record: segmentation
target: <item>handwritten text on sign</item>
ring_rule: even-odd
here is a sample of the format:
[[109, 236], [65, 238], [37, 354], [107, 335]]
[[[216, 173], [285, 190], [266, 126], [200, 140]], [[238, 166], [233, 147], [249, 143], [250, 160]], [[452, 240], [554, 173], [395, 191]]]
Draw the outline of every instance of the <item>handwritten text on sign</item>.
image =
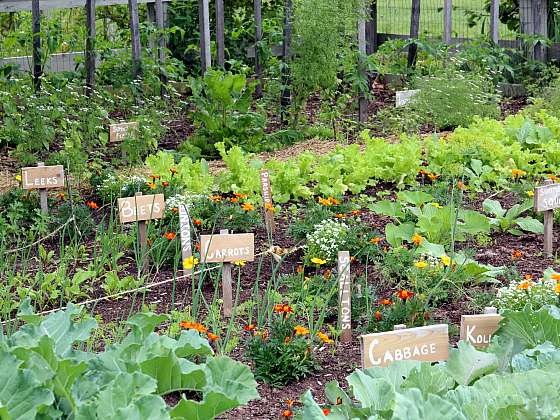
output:
[[350, 342], [352, 337], [351, 328], [351, 288], [350, 265], [350, 255], [348, 251], [339, 251], [338, 256], [339, 289], [339, 318], [340, 328], [342, 332], [341, 337], [343, 342]]
[[64, 169], [62, 165], [57, 165], [55, 166], [28, 167], [22, 168], [22, 177], [23, 189], [29, 190], [34, 189], [46, 189], [64, 187]]
[[535, 211], [539, 212], [552, 210], [560, 207], [560, 184], [552, 184], [550, 185], [540, 186], [535, 188], [535, 194], [534, 198], [535, 202]]
[[163, 216], [165, 208], [165, 200], [163, 194], [158, 194], [154, 195], [146, 195], [124, 198], [120, 198], [118, 201], [119, 216], [121, 223], [129, 223], [139, 221], [144, 221], [154, 219], [161, 219]]
[[125, 123], [113, 124], [109, 126], [109, 142], [120, 142], [124, 141], [129, 133], [133, 133], [137, 131], [139, 126], [139, 122], [131, 122]]
[[486, 315], [463, 315], [461, 318], [461, 323], [460, 338], [461, 340], [470, 342], [473, 346], [480, 348], [487, 347], [490, 343], [492, 336], [497, 330], [502, 317], [496, 314], [488, 314]]
[[207, 263], [212, 263], [217, 262], [219, 263], [241, 261], [254, 261], [254, 234], [249, 233], [245, 234], [234, 234], [204, 235], [201, 236], [201, 261]]
[[445, 324], [438, 324], [438, 325], [393, 331], [366, 335], [361, 336], [362, 344], [362, 368], [386, 366], [395, 361], [404, 360], [429, 361], [431, 362], [447, 360], [449, 343], [448, 332], [448, 326]]

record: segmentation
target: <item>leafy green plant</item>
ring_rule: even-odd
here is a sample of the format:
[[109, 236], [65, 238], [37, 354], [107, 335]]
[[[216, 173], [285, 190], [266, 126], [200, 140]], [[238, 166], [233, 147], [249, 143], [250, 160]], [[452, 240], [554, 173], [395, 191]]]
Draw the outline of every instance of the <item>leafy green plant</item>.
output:
[[202, 80], [192, 79], [191, 84], [194, 102], [196, 109], [193, 115], [195, 122], [199, 127], [194, 137], [183, 143], [180, 149], [194, 157], [215, 157], [219, 154], [215, 147], [215, 143], [223, 143], [227, 149], [238, 144], [253, 150], [257, 149], [264, 135], [265, 118], [258, 113], [251, 111], [252, 96], [256, 83], [247, 83], [246, 76], [242, 74], [225, 73], [218, 70], [209, 70]]
[[501, 205], [499, 201], [488, 199], [483, 201], [483, 207], [484, 211], [495, 216], [490, 219], [490, 223], [501, 231], [510, 233], [519, 236], [523, 234], [523, 231], [532, 233], [541, 234], [544, 232], [544, 225], [539, 221], [531, 217], [521, 217], [519, 216], [533, 207], [533, 200], [527, 200], [520, 204], [516, 204], [506, 211]]
[[[258, 397], [255, 382], [249, 368], [224, 356], [214, 356], [210, 345], [194, 331], [184, 332], [176, 339], [156, 334], [152, 330], [168, 317], [149, 313], [139, 313], [127, 321], [130, 331], [124, 339], [109, 346], [101, 353], [90, 353], [83, 350], [83, 343], [88, 340], [97, 323], [92, 318], [80, 318], [82, 310], [71, 304], [66, 310], [56, 312], [45, 318], [34, 315], [26, 302], [21, 308], [19, 319], [26, 324], [10, 336], [3, 335], [0, 350], [0, 361], [5, 368], [1, 374], [5, 385], [0, 392], [0, 412], [7, 418], [34, 418], [41, 415], [50, 418], [124, 418], [128, 417], [162, 419], [212, 418]], [[189, 400], [184, 394], [174, 407], [168, 408], [162, 396], [174, 392], [187, 390], [200, 393], [200, 400]]]

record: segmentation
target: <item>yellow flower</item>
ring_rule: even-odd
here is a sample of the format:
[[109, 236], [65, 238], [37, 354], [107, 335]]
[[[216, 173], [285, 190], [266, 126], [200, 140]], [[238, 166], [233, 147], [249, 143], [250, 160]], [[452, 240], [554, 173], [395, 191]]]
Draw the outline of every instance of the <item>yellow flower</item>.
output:
[[560, 295], [560, 282], [558, 283], [557, 283], [554, 290], [555, 290], [555, 293]]
[[326, 260], [315, 257], [311, 259], [311, 262], [317, 265], [322, 265], [326, 264], [327, 261]]
[[237, 266], [242, 267], [246, 265], [246, 261], [242, 260], [236, 260], [238, 261], [234, 261], [233, 264]]
[[199, 263], [199, 260], [193, 256], [191, 256], [183, 261], [183, 265], [184, 269], [190, 270], [191, 269]]
[[418, 261], [414, 263], [414, 264], [416, 268], [423, 269], [427, 267], [428, 265], [428, 263], [424, 261]]
[[22, 180], [22, 179], [21, 175], [16, 175], [15, 177], [16, 181], [21, 182]]
[[319, 332], [316, 333], [317, 337], [321, 339], [324, 342], [322, 343], [328, 344], [333, 343], [333, 340], [329, 338], [327, 334], [324, 333], [319, 331]]
[[522, 170], [517, 169], [513, 169], [511, 170], [512, 176], [513, 178], [517, 178], [526, 175], [526, 172]]
[[440, 204], [436, 202], [433, 202], [429, 204], [432, 205], [434, 207], [440, 209], [444, 207]]
[[517, 287], [517, 289], [523, 290], [527, 290], [534, 285], [534, 282], [533, 282], [529, 280], [524, 280], [524, 281], [520, 283]]
[[305, 335], [309, 334], [309, 329], [306, 328], [300, 325], [297, 325], [294, 329], [296, 335]]
[[254, 210], [254, 206], [250, 203], [245, 203], [242, 205], [242, 209], [247, 212], [252, 211]]
[[442, 261], [443, 265], [448, 266], [451, 264], [451, 258], [449, 256], [445, 255], [444, 255], [440, 257], [441, 261]]
[[528, 197], [534, 197], [534, 191], [527, 191], [527, 193], [526, 193]]

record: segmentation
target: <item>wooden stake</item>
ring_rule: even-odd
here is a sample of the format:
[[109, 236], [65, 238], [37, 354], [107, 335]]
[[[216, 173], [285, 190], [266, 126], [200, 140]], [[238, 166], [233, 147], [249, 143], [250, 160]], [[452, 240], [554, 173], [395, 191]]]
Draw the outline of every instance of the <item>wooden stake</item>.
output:
[[491, 0], [490, 24], [490, 33], [492, 42], [498, 45], [499, 39], [499, 10], [500, 6], [499, 4], [500, 0]]
[[157, 58], [161, 69], [159, 76], [161, 84], [161, 89], [160, 93], [161, 97], [165, 97], [167, 95], [167, 91], [166, 86], [168, 82], [167, 75], [163, 69], [166, 57], [166, 36], [163, 32], [167, 26], [166, 22], [165, 9], [168, 4], [164, 4], [162, 0], [155, 0], [155, 19], [157, 28], [160, 33], [158, 39], [158, 45], [157, 49], [158, 51]]
[[289, 69], [288, 64], [290, 60], [290, 53], [292, 37], [292, 0], [285, 0], [284, 18], [283, 37], [283, 56], [284, 64], [282, 70], [282, 83], [283, 87], [281, 99], [281, 120], [283, 124], [287, 121], [288, 109], [291, 103], [290, 70]]
[[420, 0], [412, 0], [411, 19], [410, 34], [410, 38], [413, 42], [409, 45], [408, 56], [408, 66], [411, 67], [415, 66], [417, 55], [417, 49], [418, 47], [415, 41], [418, 39], [419, 32], [420, 16]]
[[224, 0], [216, 0], [215, 6], [216, 8], [216, 34], [217, 56], [217, 63], [219, 67], [224, 68], [225, 62], [225, 44], [224, 25], [225, 27], [224, 18]]
[[201, 68], [203, 74], [211, 68], [211, 48], [210, 31], [209, 8], [209, 0], [199, 0], [199, 23], [200, 39], [201, 61]]
[[255, 29], [255, 71], [258, 82], [255, 93], [258, 98], [261, 98], [263, 93], [262, 64], [259, 51], [262, 38], [262, 7], [261, 0], [254, 0], [254, 7]]
[[86, 0], [85, 10], [86, 14], [86, 24], [87, 28], [86, 41], [85, 62], [86, 74], [86, 95], [90, 97], [93, 92], [95, 82], [96, 54], [95, 49], [96, 27], [96, 7], [95, 0]]
[[[39, 193], [40, 201], [41, 212], [47, 215], [49, 214], [48, 203], [48, 196], [47, 189], [43, 188], [39, 188], [41, 189], [38, 189]], [[45, 166], [44, 162], [38, 162], [37, 165], [39, 167], [43, 167]]]
[[[229, 263], [223, 263], [222, 270], [222, 283], [223, 305], [223, 313], [224, 317], [230, 318], [232, 315], [233, 300], [232, 289], [232, 270], [233, 264]], [[230, 230], [224, 229], [220, 230], [220, 234], [228, 234]]]
[[[366, 24], [364, 16], [360, 16], [358, 23], [358, 45], [360, 54], [359, 59], [358, 65], [360, 74], [362, 78], [367, 78], [367, 74], [365, 65], [364, 61], [364, 57], [366, 54]], [[358, 101], [359, 112], [358, 119], [360, 123], [366, 123], [368, 118], [368, 101], [366, 97], [366, 92], [360, 91]], [[368, 82], [368, 89], [369, 87], [369, 80]]]
[[373, 0], [370, 9], [370, 17], [366, 24], [366, 36], [367, 46], [366, 51], [368, 55], [374, 54], [377, 50], [378, 46], [377, 23], [377, 0]]
[[443, 39], [446, 44], [450, 45], [452, 37], [452, 0], [444, 0], [443, 12], [444, 18], [444, 26]]
[[[139, 275], [145, 274], [147, 270], [148, 266], [147, 243], [147, 223], [144, 219], [137, 222], [138, 230], [138, 235], [140, 246], [140, 252], [141, 262]], [[135, 197], [139, 197], [143, 195], [139, 192], [135, 194]]]
[[350, 265], [350, 256], [349, 251], [339, 251], [338, 256], [339, 289], [339, 324], [341, 331], [341, 343], [347, 343], [351, 342], [352, 338], [351, 311], [351, 288]]
[[138, 79], [141, 75], [141, 49], [139, 27], [139, 22], [138, 5], [137, 0], [128, 0], [129, 14], [131, 35], [132, 55], [132, 66], [133, 78], [134, 80]]
[[38, 92], [41, 88], [42, 67], [41, 62], [41, 38], [40, 34], [41, 28], [41, 16], [39, 0], [32, 0], [32, 9], [33, 53], [33, 82], [35, 91]]
[[[192, 257], [192, 247], [191, 238], [190, 219], [186, 205], [181, 205], [179, 208], [180, 234], [181, 239], [182, 259], [182, 263], [188, 258]], [[184, 275], [186, 276], [192, 274], [192, 269], [184, 269]]]

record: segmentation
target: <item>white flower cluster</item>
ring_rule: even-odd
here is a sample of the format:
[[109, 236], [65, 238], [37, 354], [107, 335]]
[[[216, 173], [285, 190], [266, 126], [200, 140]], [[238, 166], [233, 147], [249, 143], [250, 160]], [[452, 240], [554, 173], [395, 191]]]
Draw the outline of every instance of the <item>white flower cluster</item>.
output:
[[204, 195], [196, 194], [185, 193], [183, 194], [178, 194], [171, 197], [166, 200], [166, 211], [170, 212], [174, 208], [178, 209], [181, 206], [186, 206], [189, 211], [194, 205], [194, 203], [203, 199], [208, 198]]
[[342, 248], [346, 242], [349, 227], [343, 222], [327, 219], [314, 226], [314, 231], [307, 235], [307, 245], [308, 251], [311, 257], [316, 257], [331, 260], [336, 259], [337, 254]]
[[493, 304], [500, 310], [508, 309], [517, 311], [522, 310], [529, 302], [536, 311], [544, 305], [558, 303], [558, 297], [555, 290], [557, 281], [551, 279], [547, 280], [541, 279], [536, 281], [529, 280], [513, 281], [507, 286], [498, 289], [496, 298]]
[[147, 178], [146, 178], [142, 176], [134, 175], [128, 181], [124, 182], [121, 188], [121, 191], [135, 190], [139, 190], [148, 182]]

